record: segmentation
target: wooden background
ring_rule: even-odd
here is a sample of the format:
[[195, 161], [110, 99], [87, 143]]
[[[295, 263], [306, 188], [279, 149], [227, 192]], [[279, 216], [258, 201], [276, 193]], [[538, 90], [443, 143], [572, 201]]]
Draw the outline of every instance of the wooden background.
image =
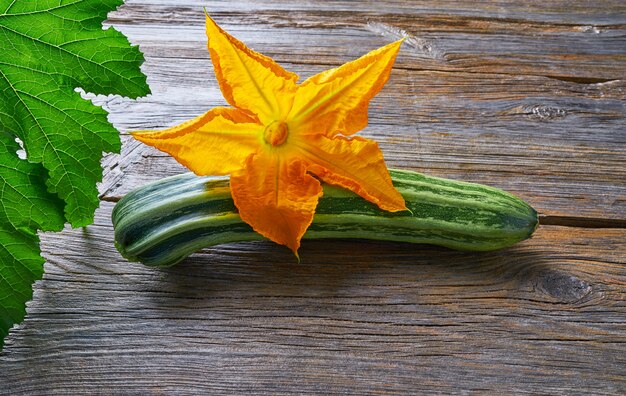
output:
[[[240, 393], [473, 393], [626, 394], [626, 3], [622, 0], [584, 1], [559, 0], [271, 1], [130, 0], [107, 21], [125, 34], [146, 53], [145, 71], [154, 94], [135, 102], [121, 97], [96, 97], [125, 136], [123, 154], [106, 156], [101, 207], [92, 226], [43, 236], [46, 275], [37, 285], [24, 323], [13, 329], [0, 356], [0, 394], [91, 393], [143, 394]], [[205, 47], [203, 7], [232, 34], [304, 78], [357, 57], [408, 33], [390, 80], [370, 107], [370, 124], [361, 134], [379, 140], [389, 166], [500, 187], [520, 196], [538, 209], [543, 224], [532, 239], [507, 250], [489, 253], [462, 253], [434, 247], [355, 240], [304, 241], [299, 265], [287, 249], [268, 242], [233, 244], [207, 249], [174, 268], [159, 270], [125, 262], [113, 247], [110, 217], [114, 201], [145, 182], [185, 171], [170, 158], [128, 139], [126, 131], [171, 126], [223, 103]]]

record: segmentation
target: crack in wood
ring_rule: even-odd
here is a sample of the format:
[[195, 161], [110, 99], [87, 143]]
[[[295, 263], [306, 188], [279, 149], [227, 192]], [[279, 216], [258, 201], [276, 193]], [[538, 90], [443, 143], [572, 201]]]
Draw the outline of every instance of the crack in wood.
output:
[[421, 57], [438, 61], [446, 61], [446, 54], [431, 40], [427, 40], [416, 36], [399, 27], [384, 23], [368, 21], [366, 27], [373, 32], [386, 37], [390, 37], [395, 40], [406, 38], [405, 42], [409, 47], [413, 49], [413, 53]]
[[566, 216], [544, 215], [540, 215], [539, 218], [540, 225], [562, 226], [584, 228], [626, 228], [626, 219], [618, 219], [598, 218], [586, 217]]
[[586, 77], [570, 76], [548, 75], [544, 75], [543, 77], [556, 79], [557, 80], [579, 84], [583, 84], [587, 85], [594, 84], [600, 84], [604, 83], [617, 82], [621, 79], [602, 78]]

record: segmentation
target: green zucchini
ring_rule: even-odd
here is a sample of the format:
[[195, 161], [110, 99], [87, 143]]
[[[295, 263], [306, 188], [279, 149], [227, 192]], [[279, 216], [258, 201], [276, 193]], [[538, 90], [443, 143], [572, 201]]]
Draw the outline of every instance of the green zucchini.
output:
[[[503, 248], [530, 237], [538, 225], [537, 212], [525, 202], [504, 191], [482, 185], [429, 177], [412, 171], [391, 170], [392, 182], [403, 196], [410, 211], [391, 213], [380, 210], [375, 205], [344, 189], [326, 185], [313, 222], [303, 238], [357, 238], [431, 244], [462, 250], [485, 251]], [[116, 247], [126, 259], [158, 267], [174, 265], [201, 248], [226, 243], [265, 239], [241, 220], [231, 198], [228, 177], [201, 177], [188, 173], [163, 179], [132, 191], [117, 203], [112, 214]]]

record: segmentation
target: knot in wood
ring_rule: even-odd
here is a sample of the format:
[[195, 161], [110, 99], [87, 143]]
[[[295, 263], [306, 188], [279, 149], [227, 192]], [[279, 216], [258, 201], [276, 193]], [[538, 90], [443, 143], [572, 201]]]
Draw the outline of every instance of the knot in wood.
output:
[[581, 300], [591, 292], [591, 286], [586, 282], [573, 275], [567, 274], [557, 271], [548, 271], [540, 273], [536, 283], [536, 288], [555, 299], [559, 302], [564, 303], [575, 303]]

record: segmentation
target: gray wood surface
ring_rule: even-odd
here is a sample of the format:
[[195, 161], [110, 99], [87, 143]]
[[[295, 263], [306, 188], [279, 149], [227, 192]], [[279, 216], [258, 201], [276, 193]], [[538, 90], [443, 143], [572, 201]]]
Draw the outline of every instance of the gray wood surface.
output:
[[310, 241], [303, 244], [299, 266], [289, 252], [268, 242], [232, 244], [206, 250], [172, 269], [156, 270], [127, 262], [112, 249], [111, 203], [103, 203], [93, 226], [45, 236], [46, 276], [38, 285], [25, 322], [9, 336], [2, 357], [2, 383], [13, 394], [95, 392], [115, 393], [250, 392], [256, 394], [289, 393], [394, 393], [476, 391], [488, 390], [527, 393], [623, 393], [626, 350], [624, 336], [626, 230], [543, 226], [531, 240], [504, 251], [477, 254], [409, 244], [356, 241]]
[[[45, 278], [36, 284], [25, 322], [12, 330], [0, 355], [0, 394], [118, 394], [451, 393], [626, 394], [626, 4], [622, 1], [337, 1], [252, 1], [134, 0], [110, 15], [109, 23], [125, 33], [147, 55], [144, 69], [154, 94], [139, 100], [85, 95], [111, 112], [109, 119], [123, 132], [123, 153], [104, 158], [105, 177], [100, 187], [102, 203], [93, 226], [42, 236], [42, 247], [47, 261]], [[232, 34], [304, 77], [344, 62], [408, 33], [389, 83], [370, 107], [370, 124], [361, 134], [379, 140], [389, 166], [501, 187], [524, 198], [539, 210], [543, 224], [533, 238], [507, 250], [488, 253], [465, 253], [427, 246], [352, 240], [304, 241], [299, 265], [288, 250], [267, 242], [232, 244], [204, 250], [173, 269], [157, 270], [123, 260], [113, 246], [110, 214], [115, 201], [135, 187], [185, 170], [170, 158], [129, 138], [127, 131], [171, 126], [223, 103], [205, 47], [202, 6]]]

